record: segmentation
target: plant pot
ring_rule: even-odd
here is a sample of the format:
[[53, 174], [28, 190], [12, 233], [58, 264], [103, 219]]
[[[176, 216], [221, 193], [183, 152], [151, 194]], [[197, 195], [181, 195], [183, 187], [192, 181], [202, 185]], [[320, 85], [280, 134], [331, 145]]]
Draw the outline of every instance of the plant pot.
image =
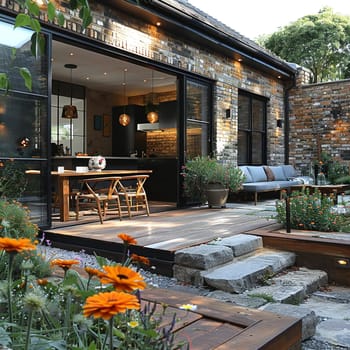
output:
[[220, 185], [214, 185], [216, 184], [209, 186], [208, 187], [206, 191], [208, 203], [208, 207], [211, 208], [222, 208], [226, 207], [227, 198], [228, 198], [229, 191], [230, 190], [225, 188]]

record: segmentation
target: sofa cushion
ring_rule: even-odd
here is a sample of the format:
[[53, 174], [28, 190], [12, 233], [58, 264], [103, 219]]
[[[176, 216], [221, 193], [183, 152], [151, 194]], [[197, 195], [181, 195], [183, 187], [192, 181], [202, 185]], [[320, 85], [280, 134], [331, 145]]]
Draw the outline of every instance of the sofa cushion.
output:
[[252, 180], [252, 182], [256, 182], [267, 181], [267, 177], [263, 167], [261, 166], [248, 166], [247, 169], [248, 167]]
[[286, 178], [288, 179], [291, 178], [297, 177], [297, 173], [295, 169], [292, 165], [281, 165], [282, 168]]
[[276, 181], [287, 180], [287, 177], [286, 177], [284, 172], [282, 166], [270, 166], [270, 168], [274, 175]]
[[248, 166], [239, 166], [239, 167], [243, 173], [245, 177], [244, 183], [254, 182], [253, 181], [253, 180], [251, 176], [249, 171]]
[[278, 182], [272, 181], [267, 181], [265, 182], [260, 182], [244, 183], [243, 186], [243, 190], [249, 192], [261, 192], [275, 190], [279, 190], [280, 188], [280, 186]]
[[264, 166], [264, 170], [266, 174], [267, 178], [267, 181], [274, 181], [275, 179], [274, 173], [272, 171], [268, 166]]

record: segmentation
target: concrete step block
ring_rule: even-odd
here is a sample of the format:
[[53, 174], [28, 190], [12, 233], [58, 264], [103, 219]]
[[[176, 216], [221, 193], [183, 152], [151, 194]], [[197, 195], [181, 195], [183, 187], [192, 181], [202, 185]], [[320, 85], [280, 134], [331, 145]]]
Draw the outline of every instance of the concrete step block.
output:
[[205, 283], [212, 287], [228, 292], [241, 293], [254, 287], [258, 284], [261, 279], [268, 275], [273, 274], [293, 265], [295, 261], [295, 253], [277, 251], [263, 250], [263, 252], [239, 261], [235, 261], [224, 266], [213, 269], [210, 271], [206, 271], [200, 272], [204, 279]]
[[233, 253], [231, 249], [227, 247], [212, 245], [203, 244], [201, 245], [187, 248], [180, 250], [175, 253], [175, 264], [201, 270], [207, 270], [214, 267], [227, 263], [233, 260]]
[[244, 255], [252, 252], [258, 249], [263, 248], [263, 242], [261, 237], [252, 235], [244, 234], [238, 234], [233, 236], [214, 241], [210, 243], [215, 245], [224, 246], [231, 248], [234, 256], [236, 257]]

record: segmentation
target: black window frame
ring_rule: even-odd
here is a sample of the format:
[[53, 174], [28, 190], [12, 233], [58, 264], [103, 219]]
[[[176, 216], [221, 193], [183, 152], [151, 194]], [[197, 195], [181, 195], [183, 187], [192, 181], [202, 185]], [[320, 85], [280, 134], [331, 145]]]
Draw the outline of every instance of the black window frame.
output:
[[[268, 99], [264, 97], [244, 91], [239, 91], [238, 96], [238, 165], [261, 165], [266, 164], [267, 160], [267, 107]], [[261, 129], [255, 128], [253, 126], [253, 105], [255, 101], [262, 102], [263, 106]], [[259, 147], [260, 147], [261, 155], [259, 161], [254, 160], [253, 154], [257, 146], [254, 147], [254, 135], [259, 134], [261, 141]], [[240, 158], [239, 150], [242, 145], [240, 145], [240, 139], [239, 137], [240, 133], [244, 133], [246, 142], [245, 146], [246, 148], [246, 156], [244, 162]], [[240, 97], [244, 97], [248, 99], [248, 103], [247, 110], [243, 111], [241, 110], [240, 101]], [[242, 122], [240, 122], [240, 116], [244, 111], [247, 115], [248, 120], [247, 120], [244, 127], [242, 127]]]

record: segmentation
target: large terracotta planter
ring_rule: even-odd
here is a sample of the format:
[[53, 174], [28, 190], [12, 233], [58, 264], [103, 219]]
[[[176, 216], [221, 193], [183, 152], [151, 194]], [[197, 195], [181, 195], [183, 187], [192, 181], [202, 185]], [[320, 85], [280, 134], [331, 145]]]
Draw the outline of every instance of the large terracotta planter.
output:
[[209, 185], [206, 191], [208, 203], [208, 207], [211, 208], [222, 208], [226, 207], [226, 204], [229, 192], [229, 189], [227, 189], [218, 184], [211, 184], [213, 185]]

